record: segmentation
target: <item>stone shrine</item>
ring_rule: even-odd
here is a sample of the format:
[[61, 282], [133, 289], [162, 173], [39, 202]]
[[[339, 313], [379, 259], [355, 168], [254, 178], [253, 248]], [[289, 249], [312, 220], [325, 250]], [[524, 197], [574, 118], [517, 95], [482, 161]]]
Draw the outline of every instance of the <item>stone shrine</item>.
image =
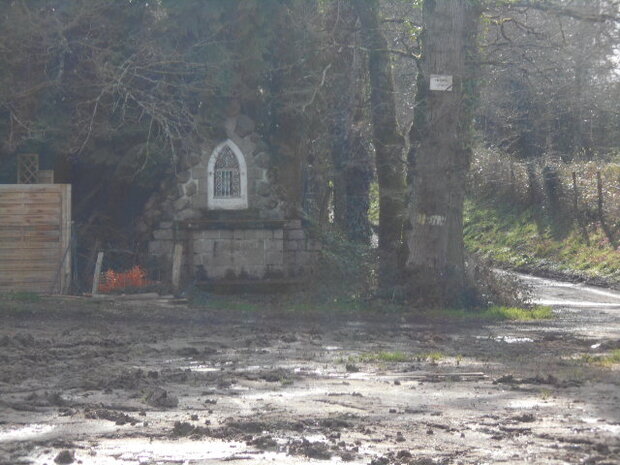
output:
[[300, 218], [287, 217], [286, 199], [282, 198], [273, 174], [273, 162], [266, 145], [255, 131], [255, 124], [248, 116], [240, 114], [226, 118], [224, 125], [226, 138], [201, 144], [199, 152], [188, 157], [185, 169], [177, 174], [175, 179], [163, 182], [161, 191], [154, 194], [146, 204], [145, 212], [136, 227], [149, 235], [148, 252], [150, 257], [163, 272], [161, 276], [167, 276], [172, 266], [172, 255], [175, 244], [183, 244], [183, 281], [199, 283], [285, 282], [301, 278], [311, 272], [320, 247], [317, 242], [309, 238]]

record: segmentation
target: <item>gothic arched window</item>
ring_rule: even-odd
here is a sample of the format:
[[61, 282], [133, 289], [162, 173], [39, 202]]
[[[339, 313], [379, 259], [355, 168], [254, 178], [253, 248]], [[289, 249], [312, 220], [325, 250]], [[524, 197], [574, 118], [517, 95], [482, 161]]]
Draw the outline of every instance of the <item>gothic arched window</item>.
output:
[[239, 198], [241, 195], [240, 168], [235, 155], [230, 147], [226, 144], [217, 156], [214, 168], [214, 198]]
[[232, 141], [228, 140], [217, 146], [213, 152], [208, 164], [208, 177], [209, 181], [208, 190], [208, 207], [214, 209], [242, 209], [247, 208], [248, 204], [247, 199], [247, 170], [245, 160], [241, 151]]

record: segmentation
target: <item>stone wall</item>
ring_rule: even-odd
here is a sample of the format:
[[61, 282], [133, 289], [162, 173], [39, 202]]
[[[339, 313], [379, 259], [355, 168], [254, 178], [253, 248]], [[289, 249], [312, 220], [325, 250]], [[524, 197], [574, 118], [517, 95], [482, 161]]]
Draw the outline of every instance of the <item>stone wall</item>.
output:
[[267, 228], [235, 228], [232, 224], [230, 229], [210, 229], [190, 232], [191, 251], [190, 266], [194, 268], [194, 275], [200, 275], [205, 280], [236, 279], [273, 279], [298, 277], [306, 274], [312, 269], [310, 265], [319, 248], [315, 241], [307, 239], [299, 220], [274, 223]]
[[192, 250], [191, 265], [202, 280], [239, 279], [261, 279], [265, 277], [279, 277], [283, 276], [284, 253], [281, 229], [225, 229], [220, 230], [211, 230], [195, 231], [191, 232]]
[[213, 228], [214, 224], [206, 223], [198, 226], [188, 223], [164, 225], [167, 229], [157, 229], [149, 246], [149, 252], [152, 257], [156, 257], [169, 266], [174, 243], [179, 241], [185, 245], [184, 263], [185, 267], [185, 276], [196, 281], [284, 279], [306, 276], [312, 273], [320, 248], [318, 242], [307, 237], [299, 219], [289, 221], [265, 222], [265, 227], [256, 228], [250, 222], [249, 226], [231, 223], [225, 228]]
[[285, 262], [285, 272], [287, 276], [292, 277], [306, 276], [313, 273], [321, 247], [319, 242], [309, 237], [303, 227], [301, 220], [291, 220], [285, 224], [283, 231], [283, 243]]

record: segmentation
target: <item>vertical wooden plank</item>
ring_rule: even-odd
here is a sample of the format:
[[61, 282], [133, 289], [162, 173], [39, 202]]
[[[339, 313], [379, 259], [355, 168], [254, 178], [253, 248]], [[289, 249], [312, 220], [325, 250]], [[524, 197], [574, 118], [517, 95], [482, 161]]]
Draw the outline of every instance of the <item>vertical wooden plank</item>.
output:
[[174, 246], [173, 256], [172, 271], [172, 285], [175, 292], [179, 291], [180, 284], [181, 266], [182, 262], [183, 246], [181, 243], [176, 243]]
[[64, 294], [68, 292], [70, 286], [71, 274], [71, 263], [72, 259], [70, 246], [71, 246], [72, 231], [71, 210], [71, 199], [72, 189], [70, 184], [64, 184], [62, 190], [62, 195], [61, 199], [62, 205], [61, 217], [62, 245], [62, 249], [61, 253], [63, 258], [62, 269], [60, 293]]
[[103, 252], [99, 252], [97, 258], [93, 279], [92, 292], [90, 293], [94, 296], [98, 294], [98, 290], [101, 270], [104, 253]]
[[601, 227], [613, 249], [615, 250], [617, 246], [613, 232], [606, 220], [604, 211], [603, 188], [603, 184], [600, 170], [597, 170], [596, 174], [597, 184], [597, 209], [599, 220]]
[[64, 270], [63, 261], [65, 237], [65, 233], [63, 229], [64, 221], [63, 222], [64, 196], [64, 190], [61, 186], [57, 186], [58, 194], [56, 197], [58, 211], [59, 215], [58, 214], [59, 240], [57, 245], [58, 257], [56, 265], [57, 272], [56, 273], [54, 287], [50, 292], [56, 292], [62, 295], [64, 282]]

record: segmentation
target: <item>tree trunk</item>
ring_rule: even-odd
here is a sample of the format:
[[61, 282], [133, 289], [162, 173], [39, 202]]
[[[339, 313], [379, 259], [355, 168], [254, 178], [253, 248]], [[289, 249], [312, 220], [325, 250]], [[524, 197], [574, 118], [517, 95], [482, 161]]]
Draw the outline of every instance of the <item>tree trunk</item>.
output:
[[336, 223], [350, 241], [370, 243], [370, 225], [368, 217], [370, 183], [372, 178], [373, 166], [362, 134], [363, 108], [365, 97], [365, 64], [359, 49], [358, 17], [352, 4], [346, 1], [332, 2], [328, 15], [327, 27], [332, 33], [332, 76], [330, 84], [330, 134], [331, 138], [334, 188], [334, 218]]
[[403, 159], [404, 139], [398, 129], [395, 104], [393, 79], [387, 41], [380, 31], [378, 16], [378, 1], [356, 0], [355, 5], [361, 23], [363, 40], [368, 50], [368, 63], [371, 92], [371, 117], [373, 125], [373, 140], [379, 189], [379, 286], [385, 288], [394, 285], [399, 276], [398, 263], [398, 254], [402, 244], [402, 233], [405, 216], [404, 202], [405, 190], [405, 164]]
[[[302, 103], [293, 97], [299, 90], [299, 83], [303, 82], [307, 69], [290, 64], [297, 62], [300, 42], [297, 29], [290, 26], [290, 12], [299, 4], [292, 4], [290, 10], [284, 5], [273, 12], [274, 16], [269, 19], [269, 26], [278, 32], [272, 36], [269, 48], [271, 53], [265, 57], [269, 67], [269, 74], [266, 84], [269, 96], [265, 125], [268, 127], [266, 140], [278, 157], [278, 169], [275, 174], [276, 182], [282, 190], [282, 198], [286, 199], [284, 210], [287, 218], [299, 218], [302, 214], [302, 203], [303, 169], [308, 152], [306, 148], [308, 129], [308, 119], [301, 107]], [[309, 10], [315, 5], [308, 3]]]
[[[408, 159], [413, 180], [412, 195], [409, 212], [412, 228], [408, 241], [410, 253], [406, 264], [410, 273], [409, 290], [413, 296], [423, 302], [438, 305], [453, 305], [459, 302], [465, 289], [463, 230], [463, 209], [466, 175], [470, 164], [472, 120], [475, 78], [473, 64], [476, 53], [476, 35], [479, 12], [474, 1], [468, 0], [434, 1], [425, 0], [423, 8], [425, 30], [422, 37], [423, 54], [418, 81], [418, 92], [413, 124], [409, 135], [411, 148]], [[431, 86], [431, 75], [451, 76], [453, 85], [444, 87], [434, 78]]]
[[346, 233], [349, 240], [369, 245], [371, 237], [371, 230], [369, 217], [370, 197], [370, 189], [373, 168], [371, 156], [367, 146], [367, 142], [362, 133], [363, 118], [359, 106], [354, 114], [352, 123], [348, 134], [347, 145], [349, 152], [348, 161], [344, 173], [346, 190], [347, 208], [345, 214]]

